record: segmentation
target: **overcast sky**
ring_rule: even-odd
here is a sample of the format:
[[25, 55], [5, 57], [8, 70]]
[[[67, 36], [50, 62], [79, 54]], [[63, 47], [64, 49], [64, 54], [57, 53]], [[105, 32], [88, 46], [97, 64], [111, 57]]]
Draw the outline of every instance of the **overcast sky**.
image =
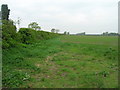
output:
[[51, 31], [52, 28], [55, 28], [60, 30], [60, 32], [68, 31], [71, 33], [78, 33], [82, 32], [91, 33], [101, 33], [106, 31], [111, 32], [118, 32], [118, 1], [120, 0], [0, 0], [0, 5], [4, 4], [8, 4], [8, 8], [11, 10], [10, 13], [10, 19], [17, 20], [18, 17], [22, 18], [21, 19], [21, 23], [20, 27], [27, 27], [29, 23], [33, 22], [37, 22], [42, 28], [42, 30]]

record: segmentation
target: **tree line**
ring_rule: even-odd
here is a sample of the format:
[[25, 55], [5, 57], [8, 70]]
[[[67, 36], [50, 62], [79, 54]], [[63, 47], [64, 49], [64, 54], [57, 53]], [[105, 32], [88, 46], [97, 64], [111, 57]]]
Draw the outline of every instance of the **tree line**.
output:
[[119, 34], [120, 33], [110, 32], [104, 32], [101, 34], [87, 34], [84, 32], [80, 33], [75, 34], [77, 35], [85, 35], [90, 36], [88, 35], [93, 36], [118, 36]]

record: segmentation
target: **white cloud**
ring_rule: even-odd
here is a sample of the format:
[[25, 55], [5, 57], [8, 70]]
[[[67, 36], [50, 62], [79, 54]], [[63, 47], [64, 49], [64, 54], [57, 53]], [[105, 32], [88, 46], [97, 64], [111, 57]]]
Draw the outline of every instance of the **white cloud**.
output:
[[62, 32], [66, 31], [65, 30], [75, 33], [83, 31], [90, 33], [100, 33], [103, 31], [116, 31], [117, 33], [117, 18], [118, 20], [117, 14], [118, 16], [117, 7], [117, 2], [120, 0], [2, 0], [1, 3], [4, 4], [8, 4], [8, 7], [11, 9], [10, 18], [14, 19], [14, 20], [18, 18], [16, 17], [20, 17], [22, 19], [21, 24], [22, 28], [23, 27], [27, 26], [30, 22], [35, 21], [39, 23], [43, 29], [48, 30], [55, 27], [56, 28], [61, 29]]

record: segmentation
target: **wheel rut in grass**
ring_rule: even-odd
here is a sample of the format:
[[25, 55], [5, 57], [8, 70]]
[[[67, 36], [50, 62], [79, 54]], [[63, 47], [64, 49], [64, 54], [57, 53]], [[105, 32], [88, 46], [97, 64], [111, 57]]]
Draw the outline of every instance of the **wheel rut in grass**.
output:
[[47, 56], [42, 63], [38, 62], [35, 63], [35, 65], [36, 67], [41, 69], [41, 72], [32, 76], [33, 78], [37, 80], [37, 79], [48, 78], [55, 78], [53, 77], [57, 74], [59, 66], [59, 65], [56, 64], [53, 60], [54, 57], [57, 56], [63, 52], [58, 52], [60, 53], [56, 53], [50, 56]]

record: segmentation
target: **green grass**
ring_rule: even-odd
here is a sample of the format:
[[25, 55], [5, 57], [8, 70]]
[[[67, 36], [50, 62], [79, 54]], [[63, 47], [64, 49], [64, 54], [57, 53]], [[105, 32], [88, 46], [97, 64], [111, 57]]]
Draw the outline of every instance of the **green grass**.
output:
[[38, 42], [31, 45], [23, 45], [17, 48], [13, 48], [9, 50], [4, 50], [3, 53], [3, 87], [12, 87], [39, 88], [117, 88], [118, 86], [118, 56], [117, 37], [107, 36], [71, 36], [67, 35], [65, 36], [61, 36], [57, 38], [52, 39]]

